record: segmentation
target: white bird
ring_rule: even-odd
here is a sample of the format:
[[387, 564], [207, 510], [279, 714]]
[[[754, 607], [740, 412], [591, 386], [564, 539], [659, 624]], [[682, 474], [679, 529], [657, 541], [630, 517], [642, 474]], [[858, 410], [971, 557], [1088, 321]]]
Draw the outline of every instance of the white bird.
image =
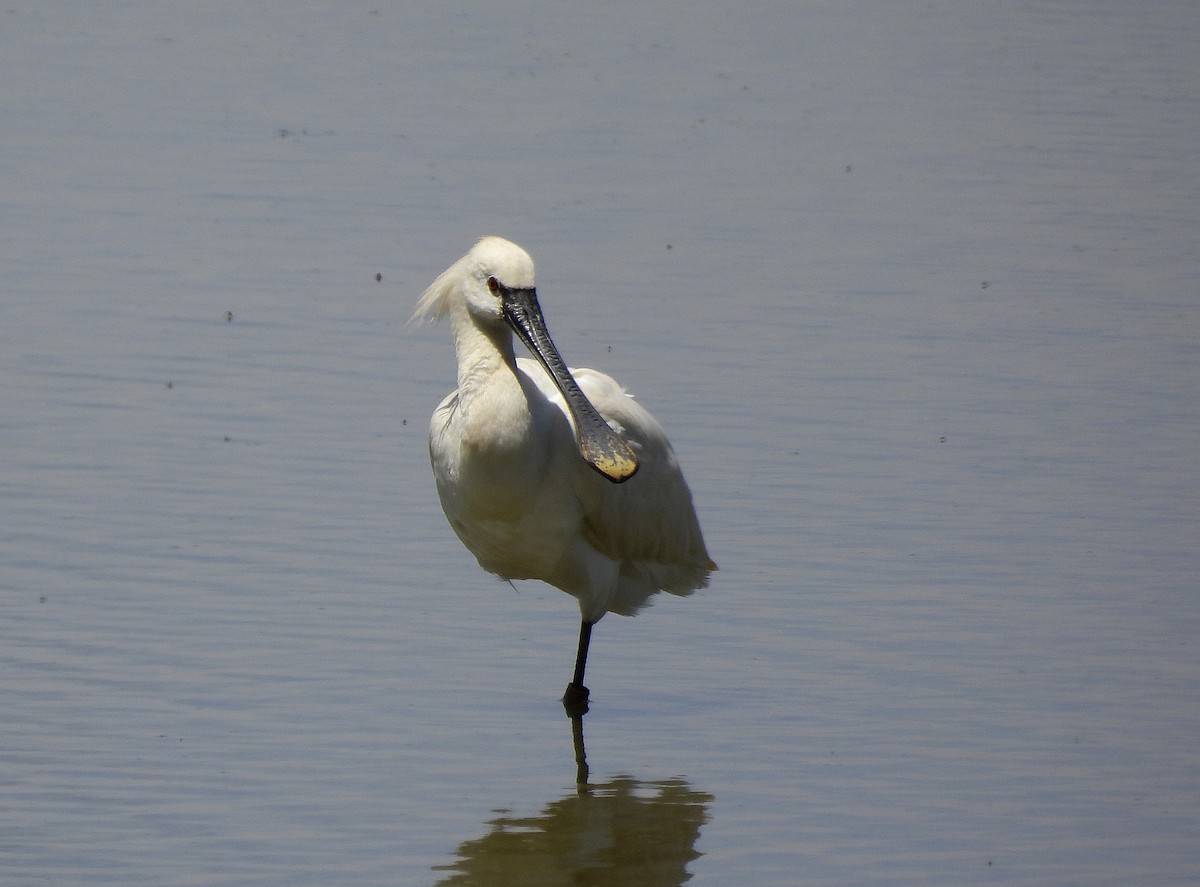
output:
[[[430, 457], [439, 498], [451, 527], [484, 569], [506, 580], [539, 578], [577, 598], [582, 617], [575, 669], [563, 700], [570, 714], [586, 713], [588, 692], [583, 681], [592, 626], [608, 612], [631, 616], [660, 590], [683, 596], [707, 585], [715, 565], [708, 556], [689, 490], [661, 425], [610, 377], [590, 369], [568, 369], [549, 336], [536, 296], [533, 260], [520, 246], [498, 237], [485, 237], [434, 281], [418, 303], [412, 319], [449, 316], [456, 349], [458, 387], [435, 409], [430, 426]], [[511, 332], [515, 332], [538, 361], [515, 357]]]

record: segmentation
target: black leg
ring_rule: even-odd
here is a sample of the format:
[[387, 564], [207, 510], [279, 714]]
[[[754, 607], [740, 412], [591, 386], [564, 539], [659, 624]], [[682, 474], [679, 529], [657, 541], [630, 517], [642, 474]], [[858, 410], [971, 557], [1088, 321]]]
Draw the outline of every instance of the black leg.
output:
[[587, 657], [593, 623], [583, 619], [581, 624], [578, 647], [573, 679], [568, 686], [563, 698], [564, 705], [570, 715], [581, 715], [587, 712], [589, 692], [583, 683]]
[[584, 620], [581, 624], [574, 674], [572, 684], [582, 689], [591, 634], [594, 623]]

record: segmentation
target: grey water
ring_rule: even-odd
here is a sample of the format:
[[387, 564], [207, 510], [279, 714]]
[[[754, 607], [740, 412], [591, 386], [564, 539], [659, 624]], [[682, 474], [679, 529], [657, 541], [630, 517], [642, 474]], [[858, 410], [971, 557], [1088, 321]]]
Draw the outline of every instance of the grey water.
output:
[[[9, 3], [0, 13], [0, 374], [0, 884], [334, 884], [1179, 885], [1200, 879], [1200, 176], [1200, 7], [1188, 2], [768, 2], [751, 7], [710, 1], [693, 4], [161, 4]], [[405, 324], [420, 291], [481, 234], [513, 238], [535, 256], [542, 307], [565, 358], [618, 377], [667, 427], [693, 491], [717, 572], [710, 589], [598, 624], [588, 672], [593, 704], [576, 737], [558, 701], [571, 667], [578, 616], [573, 599], [537, 583], [504, 584], [483, 573], [444, 524], [426, 460], [427, 416], [455, 381], [449, 329]]]

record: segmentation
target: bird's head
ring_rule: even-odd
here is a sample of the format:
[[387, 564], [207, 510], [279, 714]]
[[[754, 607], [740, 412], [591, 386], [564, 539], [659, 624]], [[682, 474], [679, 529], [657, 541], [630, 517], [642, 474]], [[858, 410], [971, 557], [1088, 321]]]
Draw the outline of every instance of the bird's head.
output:
[[439, 276], [423, 295], [413, 313], [413, 321], [423, 318], [436, 319], [449, 313], [456, 304], [464, 308], [474, 324], [484, 329], [499, 327], [509, 322], [505, 312], [505, 297], [515, 293], [535, 293], [534, 263], [528, 253], [518, 245], [500, 237], [488, 236], [483, 238], [464, 256]]

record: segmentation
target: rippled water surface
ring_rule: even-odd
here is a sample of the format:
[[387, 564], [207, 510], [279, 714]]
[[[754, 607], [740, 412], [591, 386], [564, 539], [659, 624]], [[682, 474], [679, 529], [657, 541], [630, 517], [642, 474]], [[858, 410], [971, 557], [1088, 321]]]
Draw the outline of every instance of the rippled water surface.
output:
[[[598, 4], [234, 5], [11, 3], [0, 12], [2, 163], [0, 338], [0, 881], [9, 884], [332, 884], [1179, 885], [1200, 877], [1200, 554], [1200, 178], [1200, 10], [1192, 3], [1047, 2], [906, 3]], [[427, 417], [455, 379], [449, 329], [404, 325], [422, 288], [484, 232], [512, 237], [535, 255], [542, 306], [565, 357], [619, 377], [666, 425], [686, 470], [719, 572], [709, 590], [598, 625], [589, 670], [593, 711], [573, 726], [558, 703], [573, 657], [578, 610], [566, 595], [533, 582], [511, 588], [482, 573], [443, 521], [426, 460]]]

